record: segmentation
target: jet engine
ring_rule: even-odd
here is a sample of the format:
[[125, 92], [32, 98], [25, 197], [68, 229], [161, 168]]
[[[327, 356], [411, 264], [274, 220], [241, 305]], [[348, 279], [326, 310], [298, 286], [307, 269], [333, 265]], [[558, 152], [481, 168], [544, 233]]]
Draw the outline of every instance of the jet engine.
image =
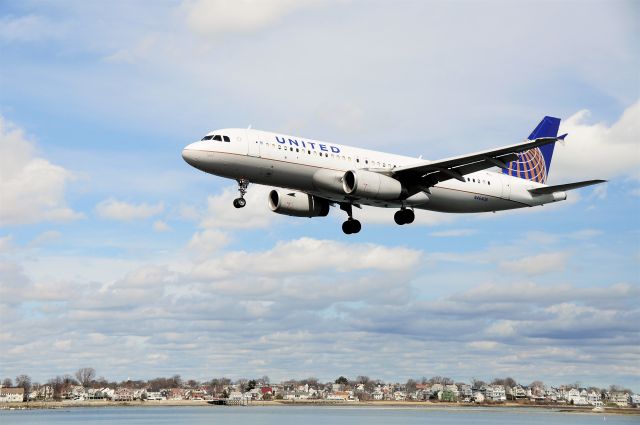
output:
[[346, 194], [358, 197], [381, 200], [394, 200], [399, 198], [403, 191], [402, 184], [397, 180], [386, 175], [364, 170], [350, 170], [345, 173], [343, 177], [343, 189]]
[[269, 208], [276, 213], [290, 216], [305, 217], [312, 217], [327, 216], [330, 208], [328, 201], [305, 193], [295, 191], [287, 193], [283, 193], [273, 189], [269, 194], [268, 199]]

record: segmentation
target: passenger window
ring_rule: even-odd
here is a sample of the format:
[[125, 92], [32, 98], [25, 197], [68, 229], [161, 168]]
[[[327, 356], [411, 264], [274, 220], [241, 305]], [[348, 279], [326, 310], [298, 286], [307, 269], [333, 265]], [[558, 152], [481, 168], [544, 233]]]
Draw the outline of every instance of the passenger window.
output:
[[278, 145], [278, 149], [281, 149], [283, 147], [280, 145]]
[[290, 151], [293, 151], [293, 147], [290, 147]]

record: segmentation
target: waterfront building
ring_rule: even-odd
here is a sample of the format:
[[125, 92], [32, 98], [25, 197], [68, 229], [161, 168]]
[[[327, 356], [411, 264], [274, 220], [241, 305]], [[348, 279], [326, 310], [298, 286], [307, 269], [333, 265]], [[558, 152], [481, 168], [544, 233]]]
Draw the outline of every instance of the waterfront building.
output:
[[24, 398], [24, 388], [20, 387], [0, 387], [0, 403], [18, 402], [22, 402]]

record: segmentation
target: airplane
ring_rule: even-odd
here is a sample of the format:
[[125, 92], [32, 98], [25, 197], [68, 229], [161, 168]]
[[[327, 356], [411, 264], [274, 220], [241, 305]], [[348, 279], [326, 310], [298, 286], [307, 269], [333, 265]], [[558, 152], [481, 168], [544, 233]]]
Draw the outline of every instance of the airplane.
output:
[[[361, 230], [361, 224], [353, 215], [353, 206], [359, 208], [363, 205], [398, 209], [393, 218], [398, 225], [411, 224], [415, 218], [414, 209], [420, 209], [453, 213], [480, 213], [538, 206], [567, 199], [566, 191], [605, 182], [605, 180], [590, 180], [551, 186], [546, 185], [555, 143], [564, 139], [568, 134], [558, 135], [560, 118], [545, 116], [525, 141], [508, 146], [432, 161], [253, 129], [230, 128], [211, 131], [200, 140], [185, 147], [181, 156], [190, 165], [207, 173], [236, 180], [240, 196], [233, 201], [233, 207], [241, 208], [246, 205], [245, 195], [250, 183], [279, 187], [271, 191], [266, 202], [273, 212], [290, 216], [305, 217], [327, 216], [331, 206], [337, 206], [349, 216], [342, 226], [344, 234], [355, 234]], [[495, 167], [502, 172], [488, 171]]]

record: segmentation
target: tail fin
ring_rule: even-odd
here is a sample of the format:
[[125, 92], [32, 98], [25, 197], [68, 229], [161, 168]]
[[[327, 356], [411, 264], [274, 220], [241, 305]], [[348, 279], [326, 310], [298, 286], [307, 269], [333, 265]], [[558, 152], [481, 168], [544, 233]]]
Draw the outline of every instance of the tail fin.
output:
[[[513, 176], [542, 183], [546, 183], [555, 144], [555, 142], [522, 152], [518, 154], [518, 160], [507, 163], [507, 168], [502, 169], [503, 173]], [[559, 127], [561, 119], [548, 116], [545, 116], [528, 138], [530, 140], [546, 137], [557, 137]]]

